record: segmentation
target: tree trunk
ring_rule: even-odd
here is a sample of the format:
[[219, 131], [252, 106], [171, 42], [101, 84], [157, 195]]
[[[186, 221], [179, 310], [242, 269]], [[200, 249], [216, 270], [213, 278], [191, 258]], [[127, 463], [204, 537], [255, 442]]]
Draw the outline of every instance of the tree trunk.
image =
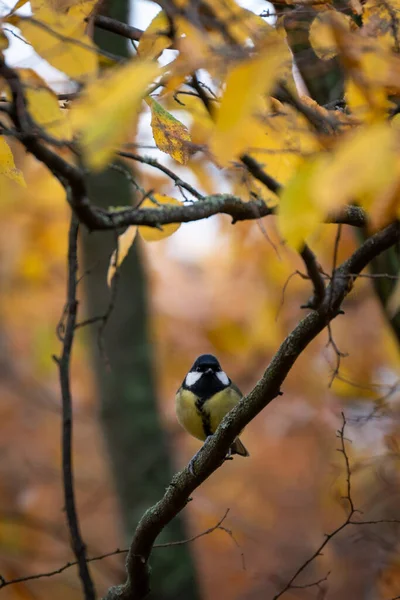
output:
[[[122, 266], [117, 288], [117, 296], [102, 337], [104, 353], [100, 352], [97, 325], [90, 327], [90, 339], [93, 361], [96, 372], [101, 419], [121, 510], [122, 523], [126, 542], [130, 540], [139, 518], [145, 510], [162, 496], [171, 478], [172, 470], [166, 437], [159, 419], [152, 362], [152, 347], [148, 333], [147, 284], [139, 247], [136, 240]], [[158, 600], [195, 599], [199, 597], [194, 569], [188, 546], [183, 545], [159, 550], [152, 560], [151, 597]], [[110, 301], [110, 293], [105, 282], [110, 256], [116, 245], [116, 234], [112, 232], [83, 233], [82, 240], [85, 270], [89, 270], [83, 281], [87, 295], [88, 317], [105, 314]], [[130, 204], [132, 193], [129, 182], [122, 174], [112, 170], [88, 178], [90, 200], [100, 206]], [[126, 42], [118, 36], [100, 31], [95, 40], [101, 48], [122, 56], [127, 56]], [[165, 531], [164, 542], [187, 538], [181, 520], [175, 520]], [[118, 0], [109, 5], [108, 15], [126, 22], [128, 10], [126, 0]]]

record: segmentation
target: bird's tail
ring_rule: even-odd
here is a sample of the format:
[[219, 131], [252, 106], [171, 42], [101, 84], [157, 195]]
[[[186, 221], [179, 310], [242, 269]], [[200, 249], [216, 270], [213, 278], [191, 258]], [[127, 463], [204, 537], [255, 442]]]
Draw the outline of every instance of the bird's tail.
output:
[[246, 457], [250, 456], [249, 453], [239, 438], [236, 438], [236, 439], [230, 448], [231, 454], [237, 454], [241, 456]]

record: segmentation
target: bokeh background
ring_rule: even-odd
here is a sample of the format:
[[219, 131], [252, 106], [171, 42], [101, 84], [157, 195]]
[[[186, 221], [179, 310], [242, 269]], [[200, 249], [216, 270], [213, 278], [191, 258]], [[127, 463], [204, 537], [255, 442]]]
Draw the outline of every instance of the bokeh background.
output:
[[[281, 342], [303, 316], [311, 285], [296, 272], [302, 270], [301, 260], [284, 246], [276, 233], [273, 219], [232, 225], [227, 217], [214, 217], [212, 221], [183, 226], [173, 237], [150, 245], [138, 238], [121, 270], [115, 300], [106, 284], [106, 273], [115, 238], [100, 234], [82, 235], [80, 251], [80, 320], [105, 313], [112, 300], [113, 310], [100, 337], [99, 323], [77, 330], [72, 366], [74, 409], [74, 469], [80, 521], [90, 557], [126, 547], [141, 513], [160, 498], [174, 471], [184, 467], [200, 445], [178, 426], [174, 411], [174, 394], [197, 355], [212, 351], [243, 392], [251, 390]], [[376, 300], [369, 277], [360, 278], [344, 306], [345, 313], [332, 324], [332, 337], [343, 356], [336, 377], [337, 355], [325, 330], [305, 351], [293, 369], [278, 398], [247, 427], [242, 438], [252, 457], [228, 462], [197, 490], [180, 520], [165, 532], [162, 542], [185, 539], [213, 527], [229, 511], [220, 529], [182, 546], [155, 549], [152, 561], [154, 589], [151, 598], [201, 598], [207, 600], [272, 599], [330, 532], [346, 520], [346, 469], [337, 434], [346, 415], [347, 452], [351, 467], [352, 499], [366, 520], [400, 519], [399, 489], [400, 445], [399, 435], [400, 349]], [[28, 188], [16, 188], [0, 202], [0, 574], [7, 580], [57, 569], [73, 559], [63, 509], [60, 442], [61, 414], [57, 367], [52, 357], [61, 352], [56, 333], [65, 302], [67, 236], [69, 213], [62, 188], [42, 167], [15, 146], [16, 163], [24, 172]], [[318, 586], [288, 591], [285, 598], [309, 598], [389, 600], [400, 594], [399, 525], [379, 524], [346, 528], [309, 567], [297, 583], [303, 586], [331, 575]], [[0, 589], [4, 599], [74, 599], [82, 596], [75, 566], [57, 575]], [[95, 200], [106, 205], [127, 202], [134, 194], [115, 171], [89, 181]], [[119, 554], [90, 564], [99, 595], [124, 579], [123, 555]], [[333, 268], [336, 227], [326, 225], [312, 245], [327, 274]], [[177, 193], [167, 180], [146, 169], [141, 175], [141, 186], [172, 195]], [[234, 184], [215, 172], [205, 172], [199, 163], [199, 186], [230, 190]], [[359, 243], [351, 229], [343, 227], [337, 259], [342, 262]]]

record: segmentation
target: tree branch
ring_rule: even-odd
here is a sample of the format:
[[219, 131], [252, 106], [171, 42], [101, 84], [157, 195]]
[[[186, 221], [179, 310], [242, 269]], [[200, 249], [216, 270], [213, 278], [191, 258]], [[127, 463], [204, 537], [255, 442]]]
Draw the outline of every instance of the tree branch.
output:
[[[223, 525], [229, 513], [229, 507], [220, 520], [213, 526], [205, 530], [186, 539], [163, 543], [159, 544], [155, 544], [153, 548], [159, 549], [191, 543], [202, 537], [210, 534], [217, 530], [223, 531], [233, 538], [232, 532]], [[78, 561], [71, 561], [58, 568], [51, 571], [24, 576], [13, 579], [7, 580], [0, 575], [0, 589], [8, 586], [44, 578], [52, 577], [62, 573], [68, 569], [79, 564]], [[115, 550], [85, 559], [87, 563], [99, 561], [110, 557], [128, 553], [129, 549], [123, 549], [117, 548]]]
[[[160, 208], [139, 209], [129, 208], [119, 211], [105, 211], [91, 204], [88, 197], [83, 172], [66, 161], [41, 142], [39, 133], [32, 131], [32, 121], [27, 110], [23, 87], [16, 71], [7, 66], [4, 60], [0, 58], [0, 75], [7, 81], [12, 93], [11, 117], [20, 134], [20, 140], [26, 149], [49, 169], [67, 190], [67, 199], [81, 223], [87, 226], [89, 230], [102, 230], [122, 228], [132, 225], [144, 225], [158, 227], [170, 223], [197, 221], [220, 213], [230, 215], [234, 222], [244, 220], [255, 220], [275, 213], [274, 209], [270, 208], [261, 200], [243, 202], [239, 197], [228, 194], [217, 194], [202, 198], [201, 201], [188, 205]], [[367, 220], [365, 212], [357, 207], [349, 206], [341, 209], [341, 211], [327, 218], [327, 223], [342, 223], [359, 227], [366, 226]], [[252, 174], [272, 190], [280, 191], [280, 184], [264, 172], [255, 160], [249, 157], [245, 159], [252, 169]], [[176, 184], [196, 195], [196, 190], [181, 180], [172, 177]], [[171, 174], [167, 168], [162, 168], [163, 172], [171, 178]]]
[[195, 188], [185, 181], [179, 177], [171, 170], [163, 165], [157, 160], [151, 157], [145, 157], [129, 152], [122, 151], [118, 152], [118, 156], [124, 158], [128, 158], [140, 163], [153, 167], [159, 170], [168, 176], [174, 182], [177, 187], [185, 189], [197, 199], [201, 200], [205, 197], [198, 192]]
[[140, 521], [134, 534], [127, 560], [127, 580], [123, 585], [110, 588], [106, 596], [106, 600], [138, 600], [145, 597], [150, 588], [148, 562], [156, 539], [167, 523], [183, 509], [189, 500], [191, 493], [222, 464], [229, 448], [242, 429], [274, 399], [280, 394], [280, 388], [298, 357], [308, 345], [337, 315], [344, 299], [350, 291], [353, 278], [376, 256], [396, 243], [400, 234], [400, 223], [393, 223], [370, 238], [346, 261], [336, 270], [334, 281], [330, 285], [319, 308], [306, 316], [286, 338], [272, 359], [263, 376], [252, 391], [237, 404], [222, 421], [215, 434], [206, 441], [197, 456], [194, 476], [187, 467], [176, 475], [168, 487], [164, 496], [157, 504], [147, 510]]
[[72, 413], [72, 398], [70, 386], [70, 364], [78, 304], [76, 296], [78, 262], [77, 261], [77, 242], [79, 225], [75, 215], [72, 215], [69, 233], [68, 256], [68, 269], [67, 302], [65, 311], [66, 321], [63, 337], [63, 346], [61, 358], [55, 360], [58, 364], [62, 399], [62, 466], [65, 508], [71, 540], [71, 546], [76, 557], [85, 600], [96, 600], [96, 596], [93, 582], [87, 564], [86, 548], [81, 535], [76, 508], [73, 475], [72, 450], [72, 430], [73, 426]]
[[313, 283], [314, 293], [312, 298], [301, 308], [308, 308], [315, 309], [323, 302], [325, 295], [325, 285], [323, 275], [319, 264], [313, 251], [305, 244], [300, 254], [306, 267], [308, 275]]
[[350, 463], [345, 444], [346, 439], [344, 435], [346, 424], [346, 418], [342, 411], [342, 428], [337, 432], [337, 436], [340, 440], [340, 448], [337, 450], [343, 455], [345, 464], [346, 474], [346, 494], [343, 498], [348, 502], [348, 509], [346, 518], [341, 525], [340, 525], [330, 533], [325, 535], [325, 539], [309, 558], [298, 568], [294, 574], [286, 584], [272, 599], [277, 600], [286, 593], [289, 589], [299, 589], [316, 586], [327, 580], [327, 576], [313, 583], [304, 585], [294, 585], [295, 580], [300, 576], [313, 561], [322, 555], [322, 551], [330, 541], [342, 531], [349, 526], [354, 525], [362, 526], [366, 525], [387, 524], [395, 524], [400, 525], [400, 519], [365, 520], [357, 521], [353, 520], [354, 515], [360, 512], [356, 509], [352, 495], [351, 478], [351, 470]]
[[134, 41], [139, 41], [144, 31], [107, 16], [99, 15], [94, 15], [93, 17], [89, 17], [85, 20], [89, 21], [93, 20], [95, 26], [99, 28], [121, 36]]

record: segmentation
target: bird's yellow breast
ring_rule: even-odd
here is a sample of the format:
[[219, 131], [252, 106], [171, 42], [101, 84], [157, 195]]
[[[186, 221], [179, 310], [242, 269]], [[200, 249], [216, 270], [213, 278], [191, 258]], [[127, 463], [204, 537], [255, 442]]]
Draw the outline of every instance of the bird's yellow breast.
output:
[[208, 434], [205, 430], [205, 422], [208, 423], [211, 433], [214, 433], [223, 418], [237, 403], [241, 397], [236, 390], [230, 387], [219, 392], [204, 402], [201, 411], [196, 405], [197, 397], [191, 390], [181, 388], [176, 395], [176, 412], [179, 423], [193, 436], [201, 440], [205, 440]]

